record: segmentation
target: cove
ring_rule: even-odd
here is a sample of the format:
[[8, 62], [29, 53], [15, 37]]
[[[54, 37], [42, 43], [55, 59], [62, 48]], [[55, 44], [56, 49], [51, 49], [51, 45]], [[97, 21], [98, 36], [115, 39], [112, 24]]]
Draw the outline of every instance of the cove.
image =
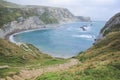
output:
[[[95, 21], [93, 22], [77, 22], [64, 24], [57, 28], [53, 29], [36, 30], [34, 31], [26, 32], [18, 34], [16, 34], [13, 38], [16, 42], [20, 42], [32, 44], [35, 46], [41, 51], [50, 55], [54, 57], [67, 58], [69, 58], [77, 55], [79, 52], [84, 51], [91, 47], [94, 42], [94, 38], [95, 40], [99, 34], [100, 31], [103, 26], [104, 26], [105, 22], [106, 21]], [[84, 30], [83, 28], [84, 26]]]

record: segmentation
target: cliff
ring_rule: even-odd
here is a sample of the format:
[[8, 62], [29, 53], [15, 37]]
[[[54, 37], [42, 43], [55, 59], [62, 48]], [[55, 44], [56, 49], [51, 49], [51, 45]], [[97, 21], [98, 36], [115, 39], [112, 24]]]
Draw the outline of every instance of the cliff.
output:
[[109, 19], [101, 31], [99, 36], [98, 39], [101, 39], [109, 33], [111, 32], [115, 32], [120, 31], [120, 13], [115, 14], [110, 20]]
[[[47, 27], [44, 25], [49, 24], [56, 24], [68, 22], [79, 21], [83, 21], [83, 17], [82, 19], [80, 18], [76, 18], [68, 9], [64, 8], [48, 7], [43, 6], [29, 5], [20, 5], [4, 1], [5, 0], [1, 0], [0, 3], [0, 20], [1, 18], [0, 23], [0, 36], [1, 38], [5, 38], [5, 34], [6, 35], [10, 34], [16, 31], [31, 29], [35, 29], [43, 27]], [[88, 21], [87, 19], [86, 21]]]

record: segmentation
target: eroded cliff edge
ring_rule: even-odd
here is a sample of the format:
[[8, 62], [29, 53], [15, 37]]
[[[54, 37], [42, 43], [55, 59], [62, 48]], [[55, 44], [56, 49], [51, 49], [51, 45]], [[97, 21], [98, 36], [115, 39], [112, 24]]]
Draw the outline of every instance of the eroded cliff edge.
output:
[[111, 32], [116, 32], [120, 31], [120, 12], [116, 14], [111, 18], [109, 19], [101, 31], [98, 38], [98, 41], [102, 39], [108, 34]]

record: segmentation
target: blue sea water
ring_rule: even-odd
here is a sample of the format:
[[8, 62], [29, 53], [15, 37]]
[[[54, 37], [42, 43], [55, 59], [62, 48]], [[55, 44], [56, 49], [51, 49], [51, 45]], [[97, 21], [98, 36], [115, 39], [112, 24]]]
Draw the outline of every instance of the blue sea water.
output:
[[[94, 22], [77, 22], [64, 24], [62, 25], [58, 28], [53, 29], [37, 30], [34, 31], [21, 33], [16, 35], [14, 38], [15, 41], [20, 42], [28, 43], [32, 44], [42, 51], [43, 52], [53, 56], [54, 57], [68, 58], [71, 57], [75, 56], [80, 52], [86, 50], [90, 47], [91, 47], [94, 42], [94, 40], [98, 35], [100, 31], [100, 29], [104, 26], [105, 22], [106, 21], [98, 21]], [[83, 27], [87, 30], [85, 31], [81, 28], [80, 27], [82, 26], [86, 26], [88, 27]]]

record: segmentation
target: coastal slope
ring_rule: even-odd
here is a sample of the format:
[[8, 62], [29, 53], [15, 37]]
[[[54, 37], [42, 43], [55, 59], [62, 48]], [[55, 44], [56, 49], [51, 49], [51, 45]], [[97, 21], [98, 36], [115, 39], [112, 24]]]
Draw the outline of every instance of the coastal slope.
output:
[[[23, 72], [20, 70], [29, 71], [34, 71], [35, 69], [37, 70], [45, 68], [43, 67], [47, 67], [50, 68], [47, 66], [51, 65], [52, 65], [52, 66], [61, 64], [61, 65], [67, 62], [68, 60], [66, 59], [54, 58], [44, 53], [40, 52], [41, 51], [32, 45], [30, 44], [17, 43], [17, 45], [6, 40], [0, 39], [0, 80], [4, 79], [11, 80], [8, 78], [12, 78], [11, 77], [20, 75], [20, 72]], [[32, 77], [33, 76], [30, 76], [28, 77], [25, 75], [23, 75], [25, 73], [22, 73], [23, 76], [26, 76], [28, 79]], [[18, 79], [12, 79], [15, 80], [20, 80]], [[25, 79], [26, 79], [27, 78], [23, 78], [25, 77], [22, 78]], [[71, 64], [70, 66], [72, 66]], [[37, 75], [39, 75], [38, 73]]]

